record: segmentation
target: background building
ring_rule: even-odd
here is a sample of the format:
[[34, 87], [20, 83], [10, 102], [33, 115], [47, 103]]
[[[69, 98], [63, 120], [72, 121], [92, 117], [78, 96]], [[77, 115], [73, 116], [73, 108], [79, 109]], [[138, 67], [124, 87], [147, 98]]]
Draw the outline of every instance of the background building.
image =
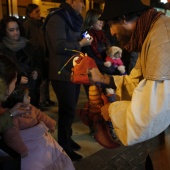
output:
[[[66, 0], [0, 0], [0, 19], [4, 17], [5, 16], [9, 16], [7, 15], [19, 17], [21, 19], [25, 19], [26, 13], [26, 6], [30, 3], [34, 3], [39, 5], [41, 10], [41, 14], [44, 18], [46, 17], [48, 13], [50, 8], [55, 8], [59, 7], [60, 3]], [[170, 5], [167, 5], [168, 0], [142, 0], [142, 1], [144, 4], [153, 6], [160, 10], [164, 12], [169, 16], [170, 16]], [[86, 8], [83, 12], [82, 15], [85, 16], [87, 10], [92, 9], [98, 9], [102, 10], [104, 7], [104, 1], [106, 0], [85, 0], [86, 4]]]
[[[0, 19], [4, 16], [10, 15], [22, 18], [25, 18], [26, 12], [26, 6], [30, 3], [34, 3], [39, 5], [41, 9], [41, 13], [42, 17], [46, 17], [46, 16], [48, 13], [48, 9], [50, 8], [54, 8], [58, 7], [63, 0], [0, 0]], [[104, 6], [104, 1], [106, 0], [85, 0], [86, 2], [86, 8], [84, 11], [83, 16], [85, 16], [86, 11], [89, 9], [97, 8], [102, 10]], [[151, 1], [153, 3], [154, 3], [162, 0], [142, 0], [145, 4], [149, 5]], [[163, 0], [165, 1], [167, 0]]]

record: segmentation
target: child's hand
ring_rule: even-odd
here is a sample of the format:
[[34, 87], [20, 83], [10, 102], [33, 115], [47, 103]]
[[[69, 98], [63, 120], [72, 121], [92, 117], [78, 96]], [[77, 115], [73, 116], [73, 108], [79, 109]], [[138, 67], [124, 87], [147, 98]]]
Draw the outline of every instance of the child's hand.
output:
[[56, 131], [54, 130], [49, 130], [50, 133], [54, 133]]
[[50, 129], [49, 130], [50, 133], [54, 133], [55, 131], [55, 127], [54, 127]]
[[31, 110], [26, 107], [26, 108], [23, 107], [23, 103], [17, 103], [14, 107], [9, 110], [11, 114], [12, 117], [13, 115], [13, 117], [18, 115], [27, 113], [31, 113]]

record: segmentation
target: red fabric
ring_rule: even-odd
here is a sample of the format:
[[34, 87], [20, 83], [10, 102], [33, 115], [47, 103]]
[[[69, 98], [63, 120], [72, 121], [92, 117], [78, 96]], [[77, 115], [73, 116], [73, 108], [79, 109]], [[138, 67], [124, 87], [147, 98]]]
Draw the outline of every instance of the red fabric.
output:
[[[113, 138], [112, 134], [111, 134], [109, 126], [106, 123], [106, 122], [101, 114], [101, 108], [104, 104], [108, 103], [107, 97], [103, 94], [100, 87], [98, 86], [94, 86], [93, 84], [93, 88], [89, 88], [89, 102], [85, 105], [84, 109], [80, 110], [80, 111], [78, 114], [83, 123], [89, 127], [94, 134], [94, 137], [98, 143], [104, 147], [108, 148], [112, 148], [112, 149], [120, 146], [120, 144], [116, 141]], [[94, 103], [92, 102], [96, 101], [93, 97], [92, 99], [91, 96], [96, 97], [97, 95], [98, 100], [97, 100], [100, 103]], [[100, 101], [98, 97], [99, 96], [100, 96], [102, 103]], [[91, 85], [90, 87], [92, 87]]]
[[98, 143], [104, 147], [112, 149], [115, 148], [119, 147], [120, 145], [119, 143], [115, 141], [111, 135], [109, 127], [106, 124], [106, 123], [101, 115], [95, 115], [94, 119], [93, 120], [94, 128], [96, 131], [94, 135], [94, 137]]
[[102, 31], [104, 30], [95, 30], [91, 29], [88, 31], [91, 36], [93, 37], [93, 42], [92, 40], [91, 46], [95, 54], [95, 56], [96, 56], [101, 59], [102, 57], [99, 51], [98, 50], [97, 46], [98, 42], [103, 42], [101, 43], [106, 44], [104, 45], [108, 47], [109, 46], [110, 46], [109, 40], [107, 38], [104, 32]]
[[72, 70], [71, 79], [72, 82], [78, 84], [85, 84], [90, 85], [91, 83], [89, 79], [88, 72], [88, 70], [93, 68], [97, 67], [95, 61], [91, 58], [87, 56], [81, 57], [83, 56], [79, 56], [78, 60], [76, 60], [78, 64], [76, 64]]

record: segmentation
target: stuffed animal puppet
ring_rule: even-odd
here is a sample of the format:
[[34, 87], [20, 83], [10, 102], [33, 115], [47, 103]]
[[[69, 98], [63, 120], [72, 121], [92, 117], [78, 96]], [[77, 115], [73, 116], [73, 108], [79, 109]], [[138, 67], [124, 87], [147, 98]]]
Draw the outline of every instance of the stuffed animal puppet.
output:
[[108, 67], [112, 66], [112, 65], [119, 70], [121, 74], [125, 74], [125, 65], [124, 67], [123, 63], [121, 59], [122, 55], [122, 49], [116, 46], [113, 46], [109, 48], [106, 52], [107, 56], [104, 63], [105, 66]]

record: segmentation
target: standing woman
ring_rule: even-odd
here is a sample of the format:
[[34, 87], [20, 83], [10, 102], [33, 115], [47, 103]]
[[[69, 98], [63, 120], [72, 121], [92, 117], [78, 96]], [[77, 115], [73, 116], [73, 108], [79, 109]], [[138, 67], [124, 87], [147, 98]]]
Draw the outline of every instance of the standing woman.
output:
[[39, 82], [40, 89], [40, 98], [39, 102], [40, 108], [42, 108], [54, 105], [56, 104], [54, 102], [50, 100], [49, 88], [48, 71], [49, 70], [48, 67], [49, 63], [48, 62], [48, 55], [45, 41], [45, 37], [44, 32], [42, 28], [43, 24], [43, 19], [45, 19], [41, 17], [41, 13], [40, 8], [37, 4], [31, 3], [32, 4], [28, 4], [26, 8], [27, 19], [23, 24], [25, 32], [25, 37], [29, 40], [33, 47], [36, 54], [35, 57], [36, 62], [40, 70], [40, 77], [39, 75], [40, 83]]
[[[106, 34], [103, 30], [104, 22], [98, 19], [101, 15], [101, 11], [100, 11], [96, 9], [91, 9], [87, 11], [84, 21], [83, 25], [82, 32], [83, 33], [87, 31], [90, 36], [93, 37], [93, 40], [90, 46], [86, 46], [82, 48], [82, 52], [85, 53], [89, 56], [94, 59], [99, 70], [104, 74], [108, 74], [110, 75], [118, 73], [120, 73], [117, 71], [117, 67], [116, 70], [114, 66], [108, 67], [107, 68], [104, 64], [106, 56], [106, 52], [109, 48], [111, 45], [111, 44]], [[88, 98], [89, 94], [89, 85], [84, 85], [84, 88]]]
[[0, 53], [9, 57], [14, 61], [16, 62], [19, 68], [18, 76], [17, 79], [17, 83], [23, 84], [27, 85], [30, 91], [30, 95], [32, 99], [30, 103], [36, 106], [38, 105], [38, 99], [37, 101], [38, 96], [36, 88], [37, 81], [38, 75], [38, 68], [34, 59], [34, 51], [31, 45], [28, 40], [23, 37], [23, 30], [17, 18], [13, 17], [6, 17], [0, 21], [0, 31], [1, 35], [0, 36], [1, 40], [0, 45]]
[[93, 40], [90, 46], [86, 46], [82, 48], [82, 51], [95, 60], [99, 70], [103, 73], [109, 74], [111, 75], [115, 72], [115, 68], [113, 67], [108, 67], [104, 66], [104, 64], [106, 56], [106, 52], [111, 45], [111, 44], [107, 36], [103, 30], [104, 22], [98, 19], [101, 15], [101, 11], [100, 11], [96, 9], [91, 9], [87, 11], [84, 21], [83, 28], [83, 32], [88, 31], [88, 32], [93, 38]]
[[49, 53], [49, 77], [51, 80], [52, 86], [57, 97], [59, 106], [58, 115], [59, 113], [58, 124], [58, 143], [61, 145], [72, 160], [72, 161], [76, 161], [82, 159], [82, 156], [73, 151], [80, 149], [80, 146], [75, 142], [71, 139], [72, 133], [72, 124], [74, 120], [75, 116], [76, 107], [79, 95], [80, 89], [80, 85], [72, 83], [70, 80], [71, 73], [71, 69], [73, 66], [71, 61], [61, 72], [61, 74], [57, 74], [64, 65], [75, 53], [66, 49], [76, 50], [81, 51], [81, 47], [86, 46], [91, 44], [92, 39], [90, 40], [85, 38], [81, 40], [81, 28], [83, 23], [83, 19], [81, 15], [80, 15], [85, 6], [84, 0], [66, 0], [66, 2], [61, 3], [59, 10], [54, 11], [46, 18], [50, 18], [44, 22], [48, 23], [45, 25], [46, 35], [46, 40]]
[[[4, 132], [13, 126], [13, 124], [12, 117], [16, 116], [19, 114], [23, 114], [25, 111], [22, 109], [20, 109], [22, 104], [21, 103], [17, 103], [14, 107], [9, 110], [10, 109], [6, 109], [2, 108], [1, 103], [7, 99], [8, 97], [13, 91], [14, 90], [17, 78], [17, 67], [15, 63], [10, 59], [7, 57], [3, 55], [0, 55], [0, 133]], [[6, 145], [3, 141], [3, 140], [0, 134], [0, 169], [10, 169], [19, 170], [20, 168], [20, 158], [19, 154], [14, 151], [8, 147]], [[3, 151], [6, 152], [9, 156], [3, 157], [2, 155]]]

